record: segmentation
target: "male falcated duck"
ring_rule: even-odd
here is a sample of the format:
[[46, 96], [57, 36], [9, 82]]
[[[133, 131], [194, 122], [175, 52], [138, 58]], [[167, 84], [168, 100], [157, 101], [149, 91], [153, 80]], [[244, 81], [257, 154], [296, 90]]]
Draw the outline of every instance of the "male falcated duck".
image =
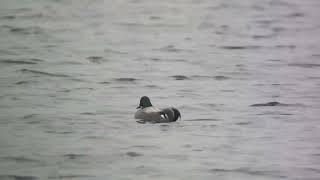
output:
[[136, 122], [143, 123], [147, 122], [156, 123], [165, 123], [177, 121], [178, 118], [181, 118], [181, 114], [180, 113], [177, 109], [173, 107], [162, 109], [157, 108], [152, 105], [150, 100], [149, 97], [145, 96], [141, 97], [139, 106], [136, 108], [139, 109], [135, 114], [135, 119], [140, 119]]

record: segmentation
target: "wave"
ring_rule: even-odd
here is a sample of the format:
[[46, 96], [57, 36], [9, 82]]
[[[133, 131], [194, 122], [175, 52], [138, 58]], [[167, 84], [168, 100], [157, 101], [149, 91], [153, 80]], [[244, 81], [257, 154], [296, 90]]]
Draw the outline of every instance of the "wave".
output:
[[20, 60], [0, 60], [0, 63], [9, 64], [37, 64], [37, 62], [28, 61]]
[[56, 77], [70, 77], [70, 76], [63, 74], [58, 74], [45, 72], [41, 71], [26, 69], [22, 69], [19, 71], [26, 73], [31, 73], [39, 75], [42, 75]]
[[304, 68], [315, 68], [320, 67], [320, 64], [310, 63], [292, 63], [287, 65], [292, 66], [294, 66]]
[[284, 178], [287, 176], [282, 175], [280, 171], [261, 170], [254, 170], [247, 168], [242, 168], [230, 169], [215, 168], [210, 170], [210, 171], [216, 173], [239, 173], [251, 175], [256, 176], [264, 176], [271, 177]]
[[175, 78], [175, 80], [189, 80], [190, 78], [186, 76], [182, 75], [175, 75], [170, 77]]
[[13, 175], [0, 175], [0, 179], [9, 180], [37, 180], [38, 178], [34, 176], [29, 176]]
[[134, 82], [138, 80], [139, 79], [133, 78], [116, 78], [113, 80], [115, 80], [119, 82]]
[[254, 49], [258, 49], [262, 48], [262, 46], [250, 45], [246, 46], [220, 46], [221, 49], [234, 50], [243, 50]]

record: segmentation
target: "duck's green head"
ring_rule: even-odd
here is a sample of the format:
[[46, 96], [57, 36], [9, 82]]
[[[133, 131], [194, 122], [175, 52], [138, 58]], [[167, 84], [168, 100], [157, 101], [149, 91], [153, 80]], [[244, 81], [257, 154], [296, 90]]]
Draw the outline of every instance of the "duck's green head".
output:
[[142, 108], [142, 109], [148, 107], [152, 106], [151, 102], [149, 98], [150, 97], [144, 96], [142, 98], [141, 96], [139, 107], [138, 105], [137, 109]]

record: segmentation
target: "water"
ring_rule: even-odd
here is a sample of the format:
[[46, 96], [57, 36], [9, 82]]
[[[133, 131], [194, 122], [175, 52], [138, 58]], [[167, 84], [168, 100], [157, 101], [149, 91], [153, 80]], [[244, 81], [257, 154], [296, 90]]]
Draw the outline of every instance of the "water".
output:
[[[297, 0], [262, 0], [230, 1], [216, 0], [158, 1], [138, 0], [100, 1], [96, 0], [68, 1], [55, 0], [35, 1], [1, 0], [0, 5], [0, 174], [0, 180], [71, 179], [240, 179], [268, 180], [281, 179], [296, 180], [300, 179], [315, 180], [320, 178], [320, 136], [319, 132], [320, 84], [320, 49], [319, 42], [320, 26], [319, 15], [320, 2], [316, 0], [303, 1]], [[139, 124], [132, 118], [142, 95], [149, 96], [154, 105], [161, 107], [174, 106], [182, 113], [181, 121], [168, 124]]]

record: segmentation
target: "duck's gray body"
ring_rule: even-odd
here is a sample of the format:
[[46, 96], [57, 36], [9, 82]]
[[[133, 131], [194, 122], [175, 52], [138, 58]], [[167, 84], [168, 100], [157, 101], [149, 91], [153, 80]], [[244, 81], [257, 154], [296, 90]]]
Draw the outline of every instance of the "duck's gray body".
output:
[[137, 107], [140, 108], [135, 114], [135, 119], [139, 119], [140, 120], [136, 122], [143, 123], [147, 122], [156, 123], [164, 123], [173, 122], [177, 120], [179, 118], [181, 118], [181, 114], [180, 113], [177, 109], [173, 107], [162, 109], [152, 106], [152, 105], [149, 98], [145, 96], [143, 97], [142, 97], [140, 101], [140, 105]]

